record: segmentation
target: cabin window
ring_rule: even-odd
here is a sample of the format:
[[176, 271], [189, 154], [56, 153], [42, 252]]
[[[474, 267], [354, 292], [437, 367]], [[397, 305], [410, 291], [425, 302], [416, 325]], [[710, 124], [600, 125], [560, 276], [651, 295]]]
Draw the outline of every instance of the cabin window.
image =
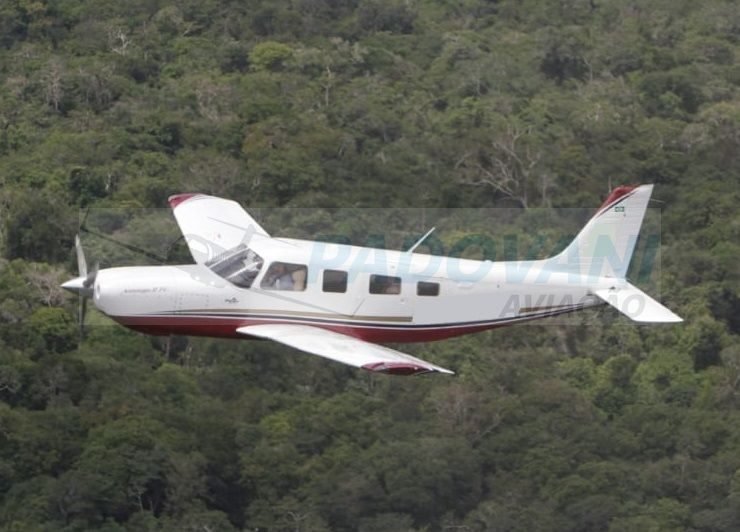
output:
[[263, 263], [263, 259], [256, 253], [243, 244], [237, 246], [222, 253], [204, 264], [218, 275], [236, 286], [243, 288], [250, 288], [254, 280], [261, 270]]
[[305, 265], [281, 262], [273, 262], [263, 278], [260, 285], [262, 289], [271, 290], [296, 291], [304, 291], [306, 287], [307, 269]]
[[346, 271], [334, 270], [324, 270], [323, 275], [323, 292], [340, 293], [345, 293], [347, 290], [347, 281], [348, 275]]
[[369, 292], [372, 294], [388, 294], [386, 295], [400, 294], [401, 290], [401, 278], [399, 277], [379, 275], [370, 275]]
[[429, 282], [419, 281], [417, 284], [417, 295], [422, 296], [439, 296], [440, 287], [439, 283], [433, 282]]

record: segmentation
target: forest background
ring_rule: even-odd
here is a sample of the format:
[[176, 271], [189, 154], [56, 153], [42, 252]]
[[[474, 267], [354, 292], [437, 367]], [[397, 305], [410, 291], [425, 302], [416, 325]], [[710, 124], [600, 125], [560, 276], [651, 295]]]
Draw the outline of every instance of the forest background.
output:
[[[0, 263], [0, 529], [5, 530], [304, 530], [308, 531], [671, 530], [740, 530], [740, 216], [740, 6], [732, 0], [407, 0], [95, 0], [3, 0], [0, 4], [0, 205], [3, 259]], [[407, 348], [457, 372], [457, 376], [407, 379], [373, 376], [269, 344], [181, 338], [154, 339], [107, 325], [96, 315], [84, 341], [77, 334], [77, 301], [57, 287], [76, 271], [72, 243], [83, 211], [117, 210], [95, 226], [105, 234], [162, 255], [160, 236], [177, 232], [171, 217], [148, 218], [124, 213], [165, 206], [169, 194], [195, 190], [235, 199], [258, 213], [273, 207], [516, 208], [523, 214], [504, 227], [526, 243], [532, 221], [551, 208], [596, 207], [612, 185], [653, 182], [660, 209], [660, 275], [651, 281], [664, 302], [686, 320], [678, 326], [640, 326], [608, 309], [575, 321], [509, 328], [433, 344]], [[307, 237], [327, 215], [314, 208], [270, 232]], [[96, 235], [84, 234], [90, 262], [119, 266], [116, 247]], [[360, 236], [364, 227], [348, 217], [342, 230]], [[461, 225], [440, 238], [460, 238], [469, 230]], [[189, 260], [181, 245], [170, 259]]]

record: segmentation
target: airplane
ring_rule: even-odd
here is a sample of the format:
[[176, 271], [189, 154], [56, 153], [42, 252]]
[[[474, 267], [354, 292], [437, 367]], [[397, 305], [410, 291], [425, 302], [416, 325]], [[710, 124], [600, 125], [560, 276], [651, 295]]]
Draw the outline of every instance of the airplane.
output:
[[85, 303], [89, 297], [100, 311], [125, 327], [152, 335], [183, 335], [272, 340], [296, 349], [376, 373], [406, 375], [455, 372], [379, 343], [428, 342], [567, 313], [605, 304], [611, 305], [638, 322], [681, 322], [681, 318], [630, 283], [625, 277], [654, 185], [618, 186], [562, 253], [540, 260], [492, 262], [414, 253], [428, 233], [406, 252], [313, 241], [271, 237], [236, 201], [192, 193], [170, 196], [169, 203], [194, 260], [195, 264], [123, 267], [89, 270], [78, 235], [76, 242], [79, 276], [61, 285], [81, 297], [80, 320], [84, 321]]

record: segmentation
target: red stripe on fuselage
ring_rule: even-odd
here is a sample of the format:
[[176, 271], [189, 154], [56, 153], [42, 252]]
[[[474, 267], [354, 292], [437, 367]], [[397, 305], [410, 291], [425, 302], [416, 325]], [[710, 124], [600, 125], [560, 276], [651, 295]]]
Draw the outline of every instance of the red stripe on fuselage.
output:
[[[235, 331], [239, 328], [254, 325], [272, 323], [304, 323], [293, 320], [243, 318], [194, 316], [179, 315], [181, 316], [111, 316], [114, 320], [129, 328], [143, 333], [155, 335], [177, 335], [231, 338], [246, 338]], [[453, 337], [505, 326], [521, 322], [573, 311], [581, 307], [552, 312], [547, 314], [486, 323], [462, 325], [445, 325], [414, 328], [396, 328], [367, 325], [361, 326], [337, 322], [311, 323], [310, 325], [347, 335], [370, 342], [423, 342], [441, 340]]]

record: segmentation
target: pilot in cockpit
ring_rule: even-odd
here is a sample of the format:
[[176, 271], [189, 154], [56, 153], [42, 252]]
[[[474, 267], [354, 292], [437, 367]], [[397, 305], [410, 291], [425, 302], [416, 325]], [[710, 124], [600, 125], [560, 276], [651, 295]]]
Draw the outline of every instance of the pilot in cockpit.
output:
[[261, 284], [262, 289], [277, 290], [284, 290], [301, 291], [305, 290], [306, 286], [307, 269], [304, 265], [289, 264], [277, 262], [271, 265]]
[[270, 287], [277, 290], [294, 290], [294, 279], [284, 263], [275, 263], [271, 269]]

